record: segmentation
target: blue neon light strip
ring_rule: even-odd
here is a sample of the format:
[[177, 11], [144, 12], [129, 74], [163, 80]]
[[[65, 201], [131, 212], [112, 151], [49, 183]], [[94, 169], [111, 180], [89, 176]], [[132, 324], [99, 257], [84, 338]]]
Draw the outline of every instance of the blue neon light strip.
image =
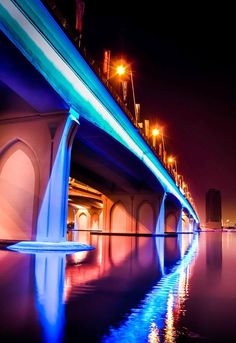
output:
[[183, 207], [187, 209], [198, 224], [199, 219], [188, 200], [183, 196], [173, 180], [123, 112], [103, 85], [70, 41], [39, 0], [10, 0], [8, 1], [0, 0], [0, 28], [47, 80], [57, 92], [74, 111], [105, 131], [134, 153], [139, 158], [143, 161], [159, 180], [165, 191], [171, 193], [178, 198]]
[[[155, 323], [158, 329], [162, 329], [164, 328], [169, 296], [176, 293], [176, 289], [182, 273], [186, 273], [187, 268], [194, 258], [198, 249], [198, 235], [196, 234], [190, 248], [179, 264], [176, 265], [171, 272], [163, 277], [146, 297], [143, 301], [139, 309], [133, 309], [131, 313], [125, 322], [123, 322], [119, 328], [110, 328], [109, 335], [103, 337], [102, 341], [107, 343], [124, 342], [134, 343], [139, 342], [148, 342], [147, 338], [150, 330], [150, 324]], [[155, 342], [160, 342], [156, 340]]]

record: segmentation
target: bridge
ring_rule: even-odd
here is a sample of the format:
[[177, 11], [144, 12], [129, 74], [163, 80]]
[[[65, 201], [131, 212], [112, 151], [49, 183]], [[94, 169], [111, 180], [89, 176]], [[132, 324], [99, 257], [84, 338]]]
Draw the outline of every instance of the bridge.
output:
[[163, 235], [166, 231], [183, 232], [192, 232], [198, 225], [199, 219], [191, 203], [164, 164], [140, 132], [136, 124], [82, 56], [79, 50], [40, 0], [0, 0], [0, 40], [1, 44], [0, 67], [0, 86], [1, 92], [0, 127], [0, 239], [9, 240], [30, 240], [44, 242], [61, 242], [78, 238], [68, 236], [67, 223], [73, 220], [79, 228], [105, 233], [148, 234]]

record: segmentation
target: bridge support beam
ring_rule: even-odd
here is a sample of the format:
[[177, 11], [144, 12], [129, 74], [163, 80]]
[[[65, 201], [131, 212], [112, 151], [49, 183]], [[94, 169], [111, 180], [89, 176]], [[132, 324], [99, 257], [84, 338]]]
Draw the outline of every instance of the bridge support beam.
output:
[[[48, 182], [42, 202], [38, 218], [36, 241], [57, 242], [61, 242], [66, 241], [66, 225], [67, 217], [68, 195], [68, 185], [70, 166], [71, 143], [72, 144], [75, 132], [75, 126], [73, 121], [70, 116], [68, 116], [62, 128], [54, 128], [50, 130], [51, 134], [50, 170]], [[54, 138], [56, 142], [54, 149]], [[58, 133], [53, 130], [59, 131]]]
[[194, 230], [194, 220], [190, 215], [189, 220], [189, 232], [193, 232]]
[[163, 196], [160, 207], [159, 214], [156, 227], [156, 234], [164, 234], [165, 230], [165, 205], [166, 193], [164, 193]]
[[66, 241], [68, 194], [68, 182], [70, 166], [71, 145], [78, 126], [75, 122], [76, 118], [66, 111], [50, 113], [35, 113], [23, 115], [15, 114], [3, 115], [0, 124], [0, 183], [1, 187], [0, 200], [1, 204], [0, 211], [0, 239], [57, 243]]
[[182, 233], [183, 228], [182, 225], [182, 211], [183, 213], [182, 207], [179, 212], [179, 216], [177, 226], [177, 233]]

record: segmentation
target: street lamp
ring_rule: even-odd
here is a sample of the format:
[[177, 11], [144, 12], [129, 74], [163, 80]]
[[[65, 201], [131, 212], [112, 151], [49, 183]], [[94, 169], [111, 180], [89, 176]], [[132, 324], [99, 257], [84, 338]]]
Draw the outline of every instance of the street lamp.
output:
[[126, 67], [123, 65], [118, 65], [116, 69], [116, 71], [117, 75], [122, 76], [126, 73]]
[[155, 127], [152, 131], [153, 141], [153, 145], [155, 149], [156, 147], [156, 143], [157, 137], [161, 136], [162, 147], [161, 152], [159, 149], [159, 156], [163, 158], [163, 157], [165, 153], [165, 147], [164, 143], [163, 130], [156, 128]]
[[153, 147], [156, 148], [156, 140], [157, 136], [161, 135], [160, 134], [160, 130], [156, 128], [155, 127], [152, 131], [153, 140], [152, 144], [153, 142]]
[[[126, 66], [123, 64], [118, 64], [116, 68], [116, 74], [119, 76], [124, 76], [128, 69], [128, 73], [130, 78], [132, 91], [133, 103], [134, 108], [135, 122], [137, 126], [138, 120], [138, 114], [136, 108], [136, 103], [134, 87], [133, 76], [132, 70], [130, 66]], [[123, 96], [124, 98], [124, 93]]]
[[169, 156], [168, 159], [168, 165], [172, 167], [172, 171], [173, 169], [173, 164], [175, 168], [175, 180], [177, 184], [178, 171], [177, 173], [177, 164], [176, 160], [173, 156]]

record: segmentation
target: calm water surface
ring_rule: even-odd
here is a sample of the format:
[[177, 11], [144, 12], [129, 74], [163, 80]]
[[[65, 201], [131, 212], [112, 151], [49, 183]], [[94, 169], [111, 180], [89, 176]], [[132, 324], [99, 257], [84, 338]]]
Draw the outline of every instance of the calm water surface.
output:
[[177, 237], [161, 237], [155, 238], [145, 237], [103, 236], [80, 232], [80, 241], [88, 243], [96, 247], [93, 251], [76, 253], [72, 255], [53, 253], [22, 254], [0, 249], [0, 343], [15, 342], [54, 343], [73, 342], [199, 342], [236, 342], [236, 232], [203, 232], [194, 236], [190, 234], [184, 234]]

